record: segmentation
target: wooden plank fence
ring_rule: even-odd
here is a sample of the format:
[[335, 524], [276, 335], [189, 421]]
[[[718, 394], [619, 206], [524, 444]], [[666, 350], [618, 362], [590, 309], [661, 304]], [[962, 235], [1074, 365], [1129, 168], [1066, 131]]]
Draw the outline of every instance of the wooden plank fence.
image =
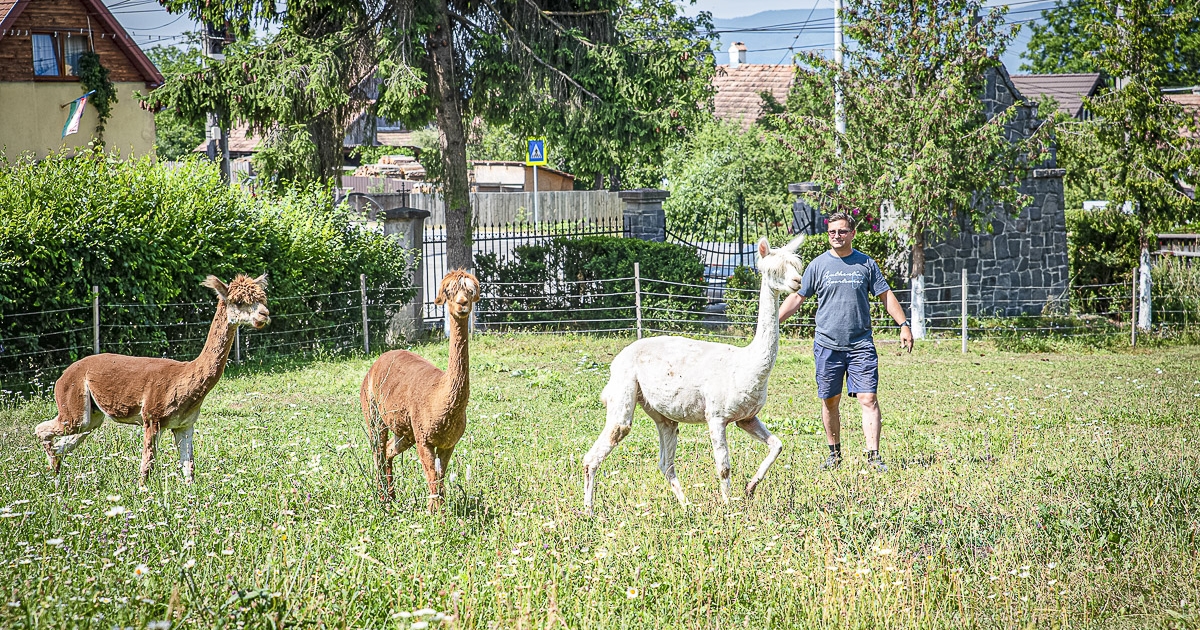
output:
[[[614, 220], [623, 216], [622, 205], [617, 192], [601, 191], [559, 191], [538, 193], [540, 221], [549, 223], [586, 220]], [[471, 193], [471, 200], [475, 224], [507, 224], [533, 221], [533, 193]], [[409, 207], [430, 210], [431, 216], [425, 223], [429, 226], [439, 226], [445, 223], [444, 204], [440, 194], [409, 193]]]

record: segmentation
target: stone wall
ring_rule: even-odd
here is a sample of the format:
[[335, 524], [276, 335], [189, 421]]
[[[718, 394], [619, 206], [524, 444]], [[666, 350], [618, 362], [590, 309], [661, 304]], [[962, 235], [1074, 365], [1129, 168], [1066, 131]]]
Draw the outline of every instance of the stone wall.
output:
[[[973, 316], [1041, 314], [1048, 304], [1058, 303], [1066, 293], [1069, 279], [1062, 178], [1064, 171], [1055, 167], [1053, 155], [1043, 168], [1036, 169], [1023, 181], [1021, 190], [1032, 197], [1032, 202], [1015, 217], [999, 211], [990, 219], [991, 233], [965, 230], [959, 235], [926, 249], [926, 280], [927, 318], [958, 317], [961, 311], [961, 273], [965, 267], [968, 277], [968, 312]], [[1025, 102], [1003, 68], [988, 72], [984, 101], [991, 116], [1018, 102], [1018, 114], [1008, 126], [1010, 137], [1027, 136], [1037, 128], [1036, 107]]]

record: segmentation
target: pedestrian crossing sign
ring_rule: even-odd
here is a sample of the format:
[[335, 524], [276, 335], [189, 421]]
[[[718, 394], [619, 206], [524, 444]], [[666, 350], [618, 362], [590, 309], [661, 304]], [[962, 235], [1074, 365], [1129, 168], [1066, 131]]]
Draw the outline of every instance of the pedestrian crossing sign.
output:
[[527, 155], [526, 164], [532, 166], [542, 166], [546, 165], [546, 143], [544, 138], [529, 138], [527, 144]]

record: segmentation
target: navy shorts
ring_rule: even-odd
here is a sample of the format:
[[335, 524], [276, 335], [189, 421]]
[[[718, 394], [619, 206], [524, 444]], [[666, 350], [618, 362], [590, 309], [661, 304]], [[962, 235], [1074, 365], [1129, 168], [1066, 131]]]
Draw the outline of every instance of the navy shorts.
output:
[[878, 384], [878, 359], [876, 350], [873, 344], [867, 347], [845, 351], [831, 350], [814, 344], [814, 356], [816, 371], [817, 394], [819, 399], [827, 399], [841, 394], [843, 390], [843, 379], [847, 382], [850, 395], [855, 396], [860, 393], [876, 393]]

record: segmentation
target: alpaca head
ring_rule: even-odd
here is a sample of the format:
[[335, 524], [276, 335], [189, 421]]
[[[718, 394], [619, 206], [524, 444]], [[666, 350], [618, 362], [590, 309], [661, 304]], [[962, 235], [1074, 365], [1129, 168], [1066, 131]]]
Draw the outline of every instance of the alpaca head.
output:
[[261, 329], [270, 323], [270, 316], [266, 304], [267, 275], [265, 274], [253, 279], [243, 274], [239, 274], [227, 285], [210, 274], [202, 284], [214, 290], [220, 298], [226, 302], [228, 322], [233, 325], [249, 324], [256, 329]]
[[759, 258], [757, 266], [763, 277], [764, 282], [777, 294], [794, 293], [800, 289], [804, 263], [795, 252], [803, 242], [806, 236], [801, 235], [782, 247], [774, 249], [770, 248], [767, 238], [762, 238], [758, 244], [758, 252]]
[[448, 273], [441, 282], [435, 300], [436, 305], [446, 305], [446, 310], [449, 315], [458, 319], [466, 319], [470, 314], [474, 305], [480, 298], [480, 284], [477, 277], [459, 268]]

